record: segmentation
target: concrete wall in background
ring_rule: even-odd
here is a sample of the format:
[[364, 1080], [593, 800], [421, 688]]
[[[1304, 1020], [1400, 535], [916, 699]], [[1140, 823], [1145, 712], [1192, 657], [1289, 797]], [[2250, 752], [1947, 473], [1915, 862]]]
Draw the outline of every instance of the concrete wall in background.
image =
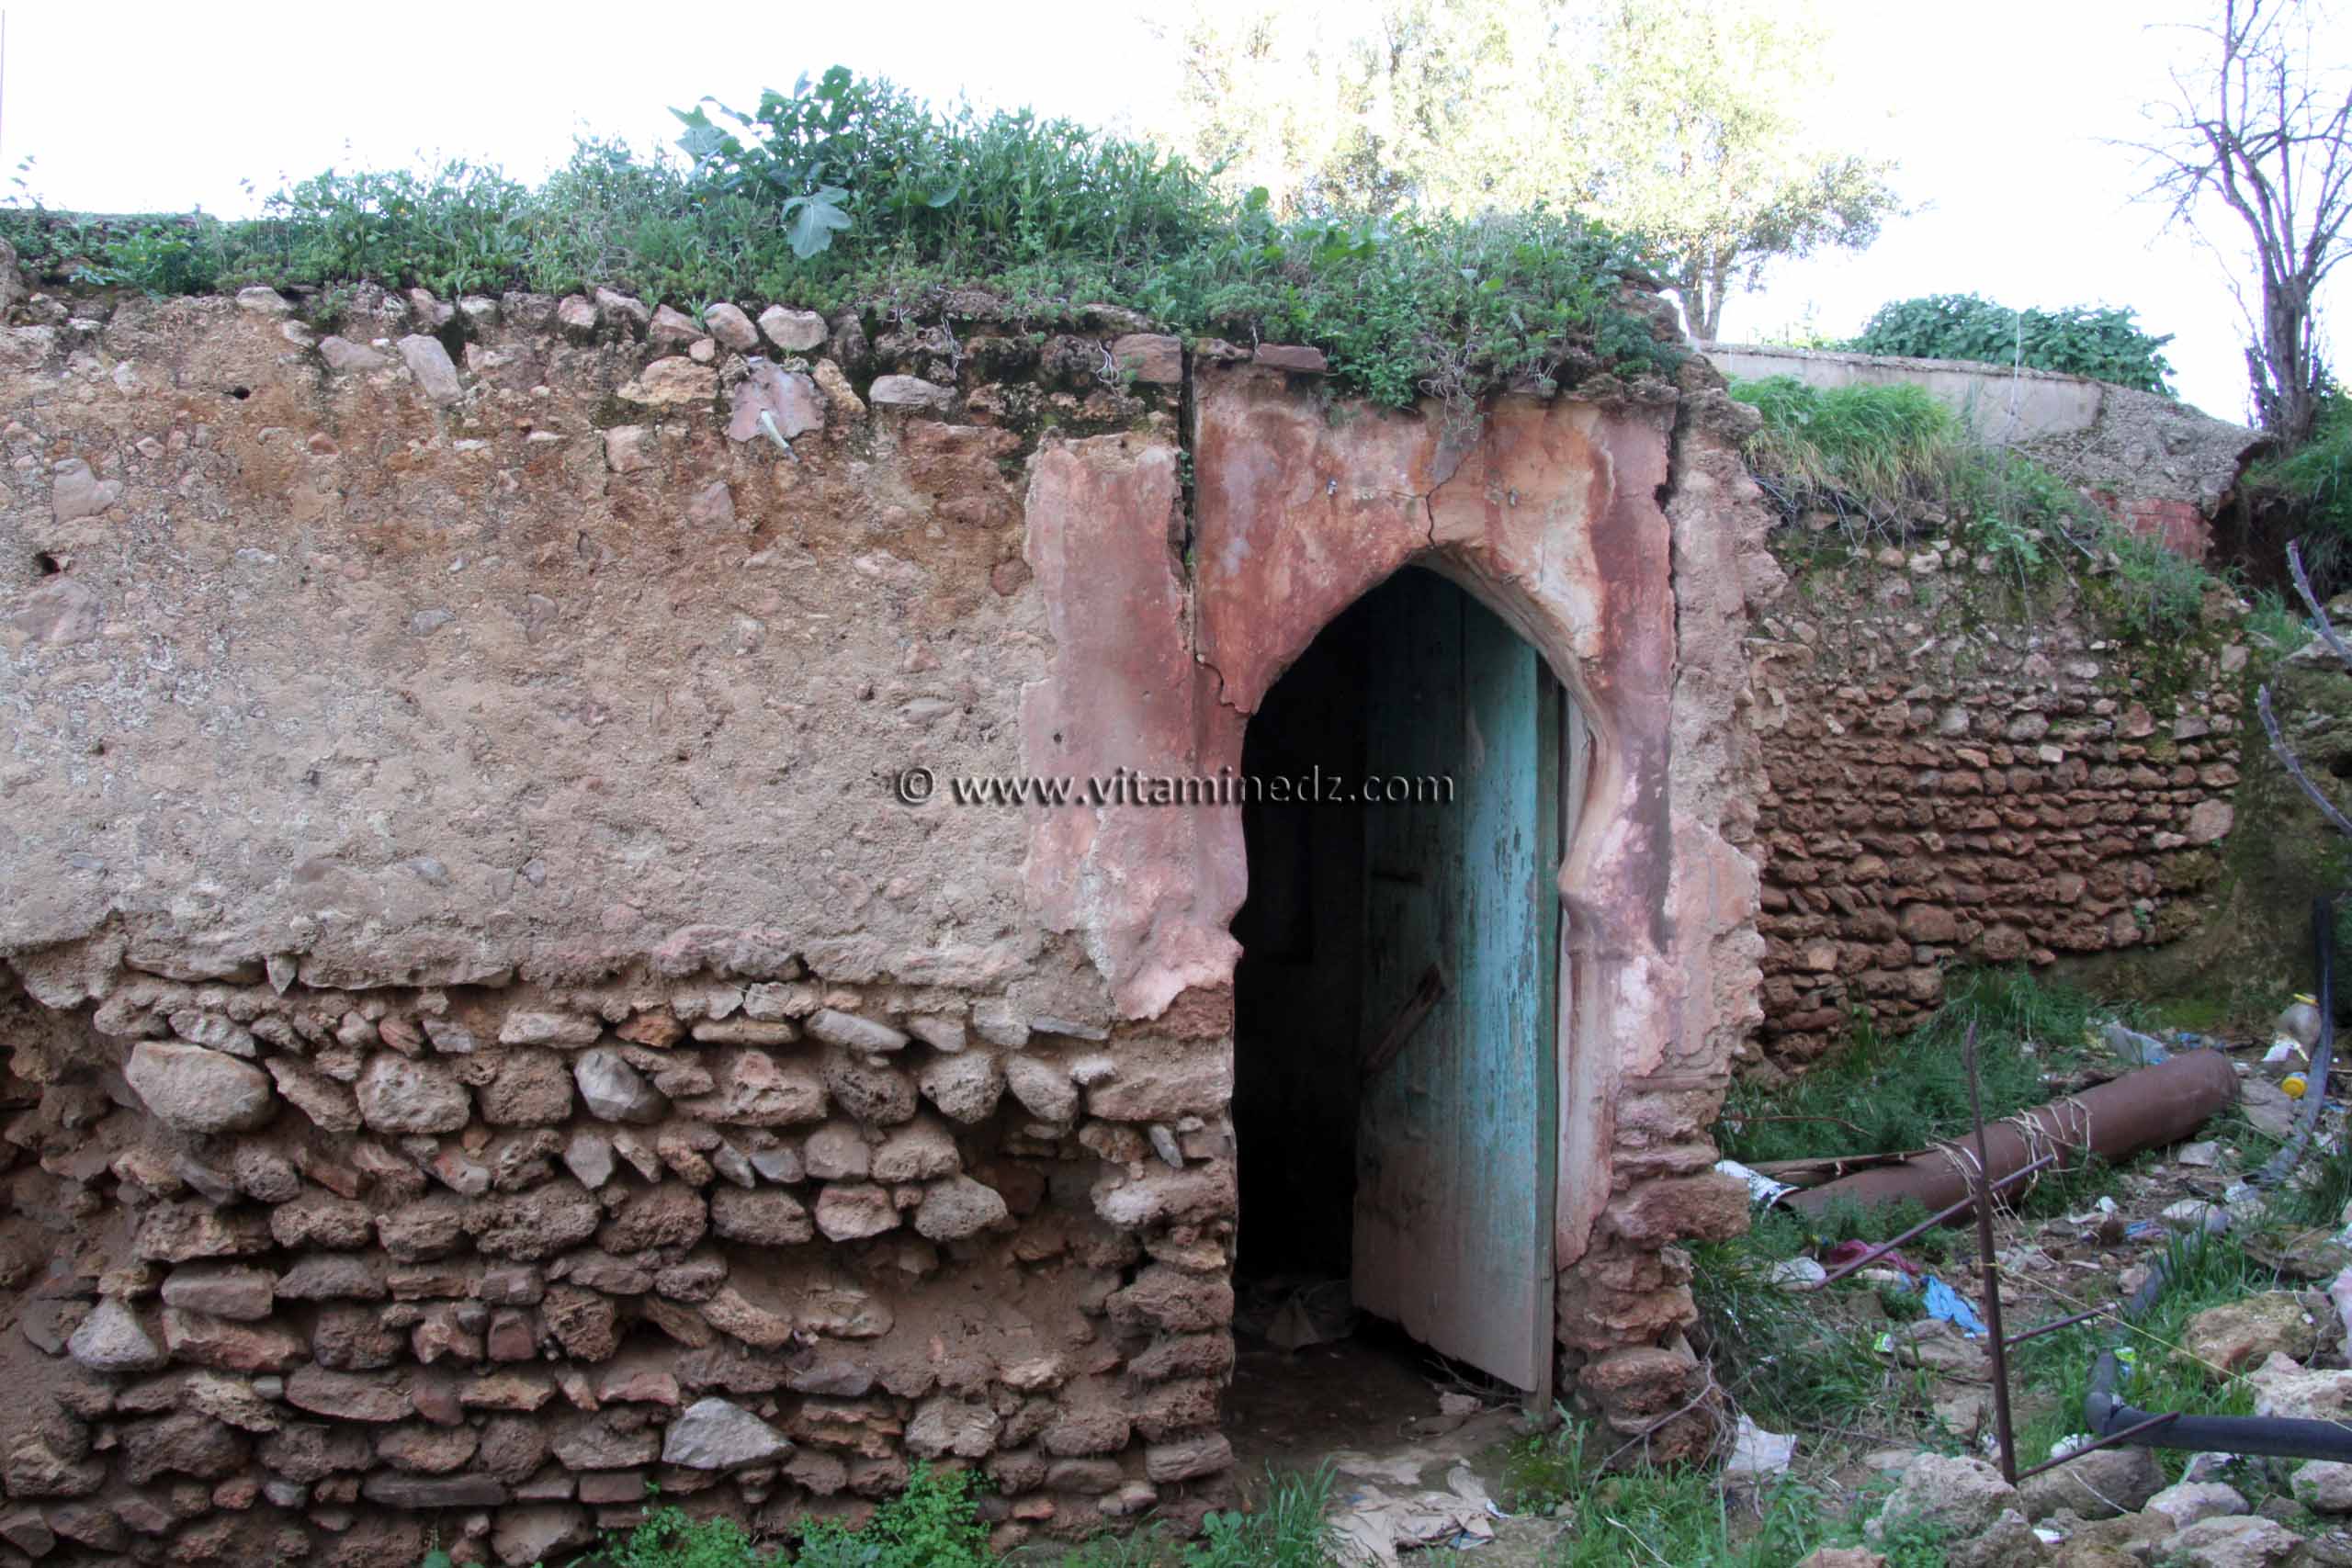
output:
[[1917, 385], [1962, 413], [1984, 441], [2016, 447], [2092, 493], [2126, 526], [2192, 558], [2201, 558], [2210, 547], [2211, 523], [2233, 488], [2243, 460], [2260, 440], [2256, 432], [2210, 416], [2175, 400], [2075, 376], [1980, 363], [1887, 356], [1773, 346], [1718, 344], [1702, 350], [1723, 374], [1736, 380], [1784, 375], [1822, 389], [1858, 385]]

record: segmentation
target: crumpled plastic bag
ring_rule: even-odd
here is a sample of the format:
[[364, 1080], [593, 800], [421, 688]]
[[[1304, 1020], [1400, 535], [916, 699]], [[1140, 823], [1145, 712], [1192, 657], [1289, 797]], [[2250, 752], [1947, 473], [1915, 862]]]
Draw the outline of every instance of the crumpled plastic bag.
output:
[[1335, 1506], [1330, 1519], [1338, 1554], [1343, 1562], [1364, 1568], [1396, 1568], [1401, 1550], [1437, 1548], [1460, 1550], [1481, 1545], [1494, 1538], [1493, 1519], [1505, 1517], [1470, 1470], [1458, 1464], [1447, 1475], [1448, 1491], [1426, 1491], [1393, 1495], [1374, 1486], [1363, 1486]]
[[1923, 1303], [1928, 1316], [1953, 1324], [1969, 1338], [1986, 1337], [1988, 1330], [1972, 1304], [1939, 1278], [1931, 1274], [1928, 1277], [1923, 1294]]
[[1761, 1427], [1745, 1414], [1739, 1415], [1734, 1441], [1722, 1471], [1726, 1479], [1771, 1477], [1785, 1472], [1792, 1461], [1796, 1441], [1794, 1435], [1775, 1434]]

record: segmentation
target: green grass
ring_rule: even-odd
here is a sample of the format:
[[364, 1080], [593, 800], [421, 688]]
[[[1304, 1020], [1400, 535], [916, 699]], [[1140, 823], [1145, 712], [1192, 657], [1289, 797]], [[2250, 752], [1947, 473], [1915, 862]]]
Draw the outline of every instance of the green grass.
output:
[[1976, 1023], [1984, 1112], [1989, 1121], [2036, 1106], [2051, 1097], [2044, 1077], [2080, 1057], [2091, 1020], [2108, 1010], [2087, 994], [2017, 968], [1956, 972], [1947, 979], [1947, 1003], [1922, 1026], [1898, 1037], [1859, 1026], [1849, 1043], [1790, 1084], [1770, 1089], [1735, 1086], [1717, 1138], [1727, 1156], [1747, 1163], [1825, 1156], [1904, 1152], [1965, 1131], [1970, 1121], [1962, 1045], [1969, 1023]]
[[277, 193], [257, 220], [224, 221], [198, 215], [93, 219], [23, 204], [0, 215], [0, 231], [35, 274], [84, 285], [196, 294], [251, 284], [424, 286], [445, 297], [519, 288], [557, 294], [604, 284], [693, 312], [709, 302], [779, 300], [820, 310], [859, 305], [882, 322], [971, 313], [950, 305], [954, 291], [986, 290], [1017, 326], [1053, 326], [1097, 301], [1127, 308], [1185, 334], [1315, 344], [1328, 352], [1337, 389], [1402, 407], [1428, 394], [1455, 400], [1521, 378], [1568, 386], [1599, 370], [1668, 371], [1681, 357], [1617, 298], [1643, 261], [1634, 245], [1574, 215], [1543, 210], [1464, 220], [1435, 216], [1276, 218], [1261, 190], [1232, 197], [1204, 173], [1144, 143], [1024, 112], [935, 111], [894, 86], [836, 69], [738, 118], [696, 107], [685, 119], [688, 158], [642, 154], [616, 141], [582, 141], [569, 164], [536, 188], [464, 163], [428, 171], [330, 171]]
[[[1805, 1252], [1815, 1240], [1815, 1224], [1778, 1209], [1760, 1213], [1747, 1236], [1693, 1246], [1693, 1294], [1702, 1317], [1695, 1337], [1733, 1404], [1769, 1429], [1816, 1431], [1878, 1426], [1903, 1403], [1924, 1403], [1925, 1373], [1887, 1365], [1871, 1348], [1876, 1328], [1834, 1311], [1837, 1298], [1792, 1292], [1770, 1279], [1773, 1265]], [[1897, 1234], [1913, 1220], [1898, 1212], [1873, 1218], [1856, 1215], [1853, 1228], [1873, 1240]], [[1906, 1315], [1919, 1314], [1917, 1296], [1889, 1293], [1885, 1299]], [[1947, 1233], [1931, 1232], [1910, 1255], [1926, 1260]]]
[[1127, 1538], [1101, 1537], [1060, 1560], [1061, 1568], [1335, 1568], [1337, 1562], [1326, 1517], [1335, 1479], [1328, 1464], [1311, 1472], [1267, 1473], [1262, 1500], [1254, 1510], [1214, 1513], [1206, 1518], [1198, 1541], [1172, 1542], [1162, 1530], [1150, 1529]]
[[2290, 601], [2277, 589], [2263, 589], [2252, 594], [2252, 608], [2243, 623], [2249, 642], [2270, 660], [2283, 658], [2298, 650], [2315, 635], [2301, 603]]
[[[2041, 1463], [2058, 1438], [2084, 1430], [2084, 1403], [2094, 1361], [2104, 1348], [2127, 1344], [2134, 1352], [2137, 1367], [2119, 1392], [2131, 1404], [2148, 1412], [2246, 1416], [2253, 1411], [2252, 1392], [2241, 1378], [2222, 1379], [2175, 1350], [2188, 1320], [2199, 1312], [2281, 1286], [2278, 1274], [2249, 1255], [2241, 1238], [2228, 1235], [2172, 1239], [2165, 1253], [2170, 1280], [2154, 1310], [2138, 1324], [2123, 1329], [2103, 1320], [2053, 1333], [2018, 1348], [2014, 1368], [2015, 1387], [2031, 1390], [2051, 1402], [2021, 1424], [2018, 1432], [2019, 1465]], [[2158, 1450], [2168, 1475], [2177, 1480], [2188, 1456]]]
[[1750, 463], [1800, 491], [1856, 502], [1866, 514], [1882, 517], [1936, 500], [1947, 492], [1961, 458], [1964, 434], [1956, 416], [1923, 389], [1910, 385], [1813, 388], [1790, 376], [1733, 382], [1731, 395], [1758, 408], [1764, 423], [1748, 446]]
[[2284, 505], [2293, 513], [2292, 532], [2301, 535], [2305, 561], [2322, 595], [2340, 591], [2352, 580], [2352, 396], [2332, 387], [2324, 397], [2313, 439], [2300, 451], [2283, 457], [2270, 457], [2249, 465], [2243, 480], [2244, 490], [2258, 504]]
[[[1676, 1568], [1788, 1568], [1822, 1546], [1858, 1544], [1867, 1506], [1845, 1513], [1816, 1489], [1785, 1479], [1750, 1495], [1725, 1491], [1713, 1467], [1676, 1466], [1609, 1470], [1602, 1438], [1566, 1417], [1555, 1431], [1520, 1440], [1509, 1455], [1503, 1506], [1555, 1516], [1570, 1522], [1545, 1560], [1546, 1568], [1620, 1568], [1634, 1563], [1665, 1563]], [[1912, 1529], [1879, 1545], [1892, 1568], [1939, 1568], [1944, 1560], [1939, 1538], [1932, 1530]], [[1475, 1568], [1476, 1552], [1455, 1559], [1466, 1568]]]
[[1873, 535], [1904, 536], [1912, 521], [1938, 512], [1955, 540], [1992, 558], [2004, 577], [2024, 590], [2056, 568], [2101, 572], [2119, 613], [2149, 631], [2183, 631], [2196, 625], [2208, 590], [2220, 581], [2202, 567], [2121, 527], [2096, 502], [2029, 457], [1977, 442], [1962, 418], [1921, 388], [1905, 384], [1815, 389], [1787, 376], [1734, 382], [1731, 395], [1758, 408], [1763, 423], [1747, 443], [1747, 460], [1789, 512], [1821, 508], [1844, 518], [1846, 542], [1858, 547]]

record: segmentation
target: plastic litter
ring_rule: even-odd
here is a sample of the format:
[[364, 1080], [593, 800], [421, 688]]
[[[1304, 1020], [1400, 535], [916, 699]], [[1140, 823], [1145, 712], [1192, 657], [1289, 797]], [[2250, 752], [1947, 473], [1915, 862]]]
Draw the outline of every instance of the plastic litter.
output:
[[1467, 1466], [1457, 1465], [1447, 1474], [1447, 1492], [1423, 1491], [1395, 1496], [1369, 1484], [1351, 1495], [1334, 1509], [1331, 1523], [1342, 1560], [1371, 1568], [1395, 1568], [1400, 1551], [1430, 1548], [1462, 1550], [1484, 1544], [1494, 1538], [1493, 1518], [1506, 1517]]
[[2165, 1228], [2185, 1234], [2200, 1231], [2215, 1235], [2229, 1230], [2232, 1215], [2229, 1208], [2197, 1199], [2187, 1199], [2170, 1205], [2163, 1211], [2160, 1217]]
[[1792, 1462], [1796, 1443], [1796, 1437], [1769, 1432], [1742, 1413], [1738, 1418], [1734, 1441], [1722, 1471], [1726, 1478], [1749, 1478], [1773, 1476], [1785, 1472]]
[[1716, 1173], [1739, 1179], [1747, 1186], [1752, 1203], [1763, 1207], [1770, 1207], [1784, 1195], [1798, 1190], [1794, 1186], [1777, 1181], [1734, 1160], [1722, 1159], [1712, 1168]]
[[2153, 1037], [2127, 1028], [2119, 1021], [2109, 1021], [2101, 1027], [2102, 1037], [2109, 1047], [2125, 1060], [2143, 1066], [2153, 1066], [2168, 1059], [2171, 1053], [2164, 1043]]
[[1973, 1307], [1941, 1279], [1931, 1274], [1927, 1279], [1923, 1293], [1924, 1309], [1930, 1317], [1948, 1322], [1960, 1328], [1967, 1337], [1984, 1337], [1988, 1331]]
[[1822, 1264], [1810, 1258], [1796, 1258], [1779, 1262], [1772, 1267], [1767, 1277], [1770, 1283], [1790, 1290], [1804, 1290], [1821, 1285], [1826, 1280], [1826, 1270]]
[[[1846, 1266], [1871, 1250], [1872, 1243], [1859, 1239], [1852, 1239], [1836, 1244], [1821, 1255], [1819, 1260], [1826, 1270], [1834, 1270]], [[1917, 1279], [1923, 1271], [1899, 1250], [1883, 1254], [1880, 1261], [1900, 1270], [1902, 1276]], [[1867, 1278], [1879, 1270], [1867, 1269], [1857, 1278]]]
[[2320, 1034], [2321, 1021], [2315, 996], [2298, 993], [2278, 1016], [2276, 1024], [2279, 1033], [2299, 1043], [2307, 1050], [2315, 1045]]

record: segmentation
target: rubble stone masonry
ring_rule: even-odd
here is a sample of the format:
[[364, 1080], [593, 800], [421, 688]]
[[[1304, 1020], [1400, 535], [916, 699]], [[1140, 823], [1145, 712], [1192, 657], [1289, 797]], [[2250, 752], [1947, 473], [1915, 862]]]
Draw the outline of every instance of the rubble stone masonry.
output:
[[[723, 304], [696, 320], [617, 295], [31, 299], [0, 276], [0, 1560], [413, 1565], [433, 1534], [462, 1560], [549, 1561], [662, 1497], [779, 1532], [893, 1493], [916, 1461], [985, 1469], [1001, 1542], [1158, 1514], [1185, 1526], [1224, 1495], [1235, 1179], [1231, 919], [1247, 878], [1237, 811], [959, 810], [900, 799], [898, 774], [1217, 771], [1276, 674], [1357, 593], [1412, 559], [1456, 576], [1544, 652], [1594, 722], [1591, 786], [1560, 883], [1570, 909], [1557, 1236], [1563, 1385], [1665, 1450], [1704, 1441], [1683, 1241], [1745, 1223], [1707, 1139], [1736, 1046], [1757, 1021], [1757, 769], [1744, 636], [1780, 581], [1736, 446], [1745, 415], [1695, 362], [1680, 380], [1499, 400], [1485, 423], [1323, 408], [1312, 352], [1181, 344], [1108, 308], [1043, 332], [975, 296], [930, 324]], [[2215, 740], [2138, 739], [2089, 646], [2040, 651], [2031, 738], [2015, 688], [1990, 679], [1943, 703], [1883, 666], [1804, 675], [1838, 695], [1775, 731], [1773, 976], [1830, 1013], [1833, 984], [1923, 999], [1937, 955], [2009, 942], [2013, 894], [1963, 870], [2058, 812], [2082, 844], [2036, 863], [2038, 908], [2080, 881], [2100, 939], [2199, 834]]]
[[1748, 1065], [1769, 1072], [1803, 1065], [1841, 1038], [1857, 1015], [1894, 1031], [1940, 1003], [1948, 964], [2052, 961], [2166, 942], [2198, 920], [2191, 898], [2222, 874], [2219, 846], [2233, 826], [2242, 735], [2240, 681], [2247, 659], [2233, 595], [2212, 592], [2196, 626], [2154, 625], [2124, 588], [2068, 560], [2021, 594], [1995, 560], [1942, 539], [1853, 552], [1794, 527], [1775, 536], [1794, 587], [1754, 620], [1756, 715], [1770, 783], [1760, 808], [1766, 1022]]

